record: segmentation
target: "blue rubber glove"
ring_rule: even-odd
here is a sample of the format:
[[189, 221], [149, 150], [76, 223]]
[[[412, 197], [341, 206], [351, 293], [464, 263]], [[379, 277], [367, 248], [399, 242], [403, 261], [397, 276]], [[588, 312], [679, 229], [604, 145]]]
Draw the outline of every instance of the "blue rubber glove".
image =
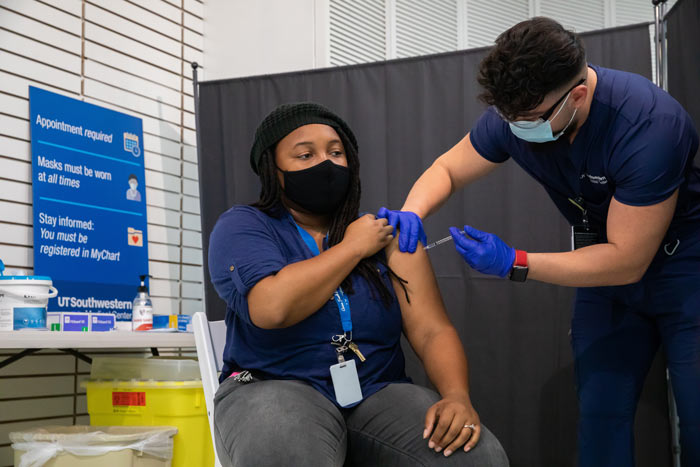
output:
[[514, 264], [516, 254], [515, 249], [510, 247], [496, 235], [480, 231], [470, 226], [464, 225], [464, 231], [469, 237], [461, 234], [457, 228], [451, 226], [450, 231], [453, 238], [457, 250], [467, 263], [474, 269], [485, 274], [496, 275], [502, 278], [507, 276], [510, 272]]
[[399, 248], [401, 252], [407, 252], [414, 253], [420, 240], [424, 245], [427, 245], [427, 240], [420, 217], [416, 214], [410, 211], [403, 211], [391, 210], [381, 207], [376, 216], [378, 218], [387, 218], [388, 224], [394, 227], [394, 235], [396, 235], [396, 228], [399, 227]]

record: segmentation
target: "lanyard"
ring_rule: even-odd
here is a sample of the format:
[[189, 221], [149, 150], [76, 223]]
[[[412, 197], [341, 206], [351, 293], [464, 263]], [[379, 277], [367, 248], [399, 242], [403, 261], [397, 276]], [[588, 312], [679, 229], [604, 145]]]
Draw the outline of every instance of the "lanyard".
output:
[[584, 226], [586, 230], [589, 230], [590, 228], [588, 217], [588, 212], [585, 206], [585, 201], [581, 195], [575, 199], [569, 198], [568, 199], [569, 202], [582, 211], [582, 221]]
[[[351, 340], [352, 324], [349, 299], [343, 291], [340, 285], [337, 290], [334, 292], [333, 297], [338, 308], [341, 320], [342, 328], [346, 336], [351, 336], [347, 339]], [[316, 256], [320, 254], [317, 244], [313, 237], [306, 231], [292, 220], [300, 235], [314, 256]]]

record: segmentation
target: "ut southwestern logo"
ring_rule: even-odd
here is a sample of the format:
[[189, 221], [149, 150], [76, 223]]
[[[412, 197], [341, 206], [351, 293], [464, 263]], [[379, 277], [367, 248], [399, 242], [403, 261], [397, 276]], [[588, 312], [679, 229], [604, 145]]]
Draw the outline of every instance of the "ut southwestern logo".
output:
[[139, 140], [138, 135], [126, 132], [123, 134], [124, 142], [124, 151], [131, 152], [134, 157], [139, 157], [140, 155]]
[[604, 185], [608, 183], [607, 177], [603, 176], [598, 176], [587, 174], [583, 173], [585, 174], [581, 174], [580, 179], [583, 179], [587, 177], [592, 184], [597, 184]]

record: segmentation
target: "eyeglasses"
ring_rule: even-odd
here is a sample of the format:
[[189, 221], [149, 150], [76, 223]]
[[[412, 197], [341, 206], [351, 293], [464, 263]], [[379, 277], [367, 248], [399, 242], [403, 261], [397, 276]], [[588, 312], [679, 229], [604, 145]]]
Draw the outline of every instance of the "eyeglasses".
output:
[[[582, 78], [568, 90], [547, 110], [533, 121], [527, 123], [536, 123], [541, 124], [547, 121], [558, 106], [569, 94], [573, 89], [582, 84], [586, 81], [586, 78]], [[518, 121], [511, 121], [505, 117], [497, 110], [498, 114], [507, 122], [516, 124], [517, 126]]]

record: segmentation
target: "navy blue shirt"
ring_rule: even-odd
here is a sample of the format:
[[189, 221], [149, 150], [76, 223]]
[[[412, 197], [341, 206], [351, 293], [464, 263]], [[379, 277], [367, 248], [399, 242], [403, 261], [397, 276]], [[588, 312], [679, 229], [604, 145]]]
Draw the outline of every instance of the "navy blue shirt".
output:
[[637, 206], [651, 205], [664, 201], [679, 188], [679, 196], [672, 226], [700, 221], [700, 169], [692, 165], [698, 146], [698, 134], [689, 115], [675, 99], [645, 78], [635, 74], [590, 65], [597, 75], [597, 82], [588, 116], [571, 145], [565, 135], [553, 142], [540, 144], [526, 142], [512, 134], [508, 124], [499, 117], [493, 108], [488, 108], [476, 123], [470, 134], [471, 143], [480, 155], [492, 162], [504, 162], [511, 156], [521, 167], [542, 184], [560, 211], [573, 226], [582, 222], [582, 213], [567, 198], [583, 197], [592, 223], [604, 235], [608, 209], [612, 197], [623, 204]]
[[[278, 217], [270, 216], [251, 206], [235, 206], [220, 216], [210, 238], [208, 261], [211, 279], [218, 294], [227, 304], [226, 322], [227, 332], [222, 379], [232, 373], [243, 369], [254, 370], [264, 378], [304, 380], [336, 404], [329, 367], [337, 362], [335, 347], [331, 345], [331, 336], [343, 333], [337, 303], [330, 297], [324, 306], [301, 322], [286, 328], [276, 329], [261, 329], [251, 322], [246, 294], [262, 279], [275, 274], [289, 264], [312, 258], [312, 253], [302, 239], [291, 217], [282, 209]], [[344, 354], [346, 359], [355, 358], [363, 396], [367, 397], [392, 382], [410, 382], [405, 373], [405, 361], [400, 345], [402, 326], [401, 312], [385, 266], [377, 264], [384, 281], [394, 297], [389, 308], [384, 306], [377, 291], [359, 275], [351, 275], [354, 294], [348, 294], [353, 328], [353, 338], [366, 358], [366, 362], [360, 362], [351, 351]], [[300, 283], [307, 279], [299, 276]]]

